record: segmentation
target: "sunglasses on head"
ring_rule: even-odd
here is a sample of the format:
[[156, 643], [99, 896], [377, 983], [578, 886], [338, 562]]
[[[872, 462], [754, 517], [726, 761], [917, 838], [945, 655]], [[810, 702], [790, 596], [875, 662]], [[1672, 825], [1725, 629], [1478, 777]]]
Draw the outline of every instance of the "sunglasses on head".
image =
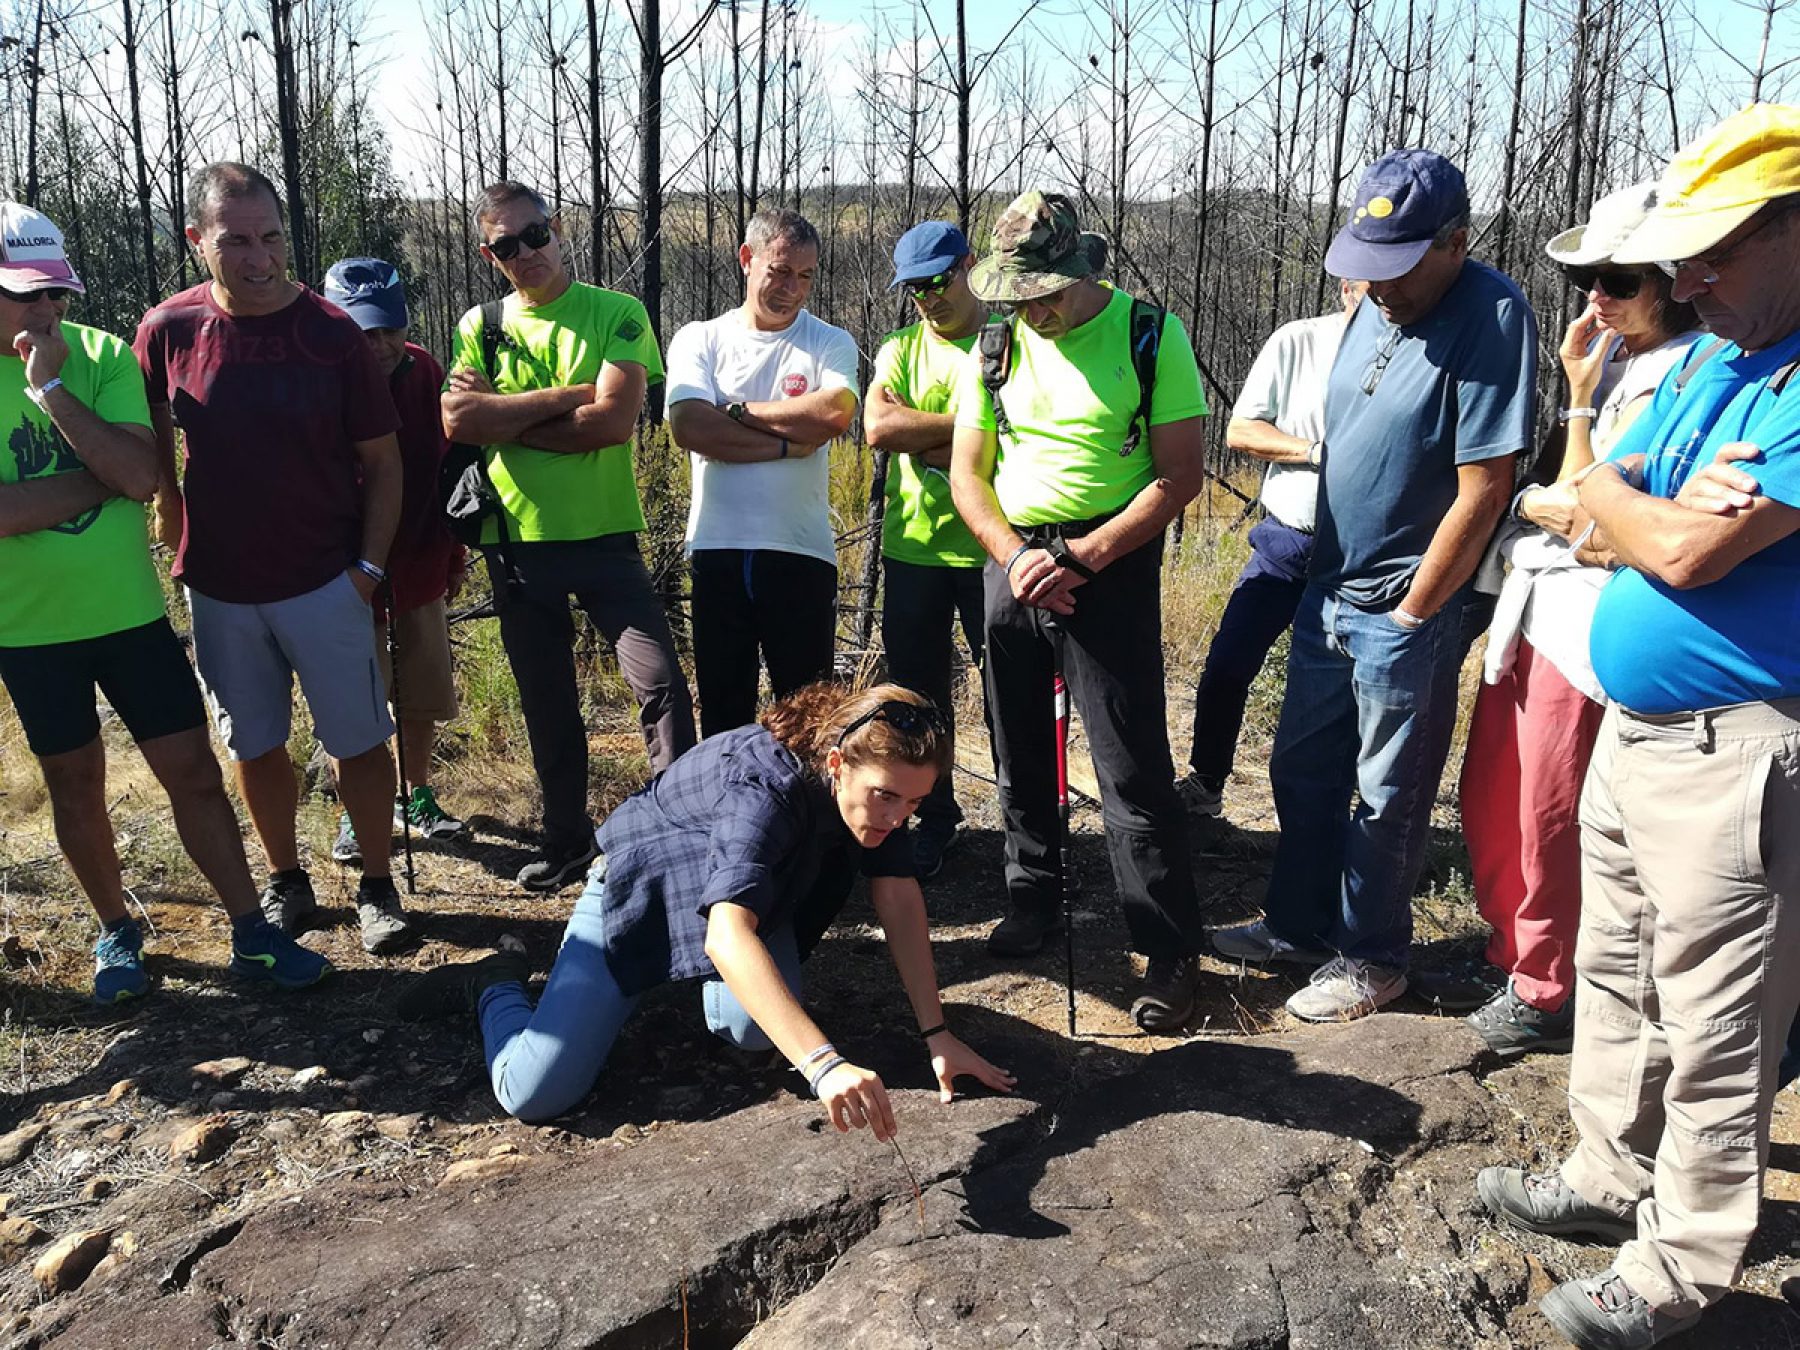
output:
[[953, 282], [954, 274], [950, 272], [944, 272], [928, 278], [906, 280], [901, 283], [904, 290], [913, 298], [923, 298], [943, 291]]
[[872, 722], [880, 721], [892, 726], [904, 735], [945, 734], [948, 728], [943, 715], [933, 704], [922, 705], [894, 700], [885, 700], [847, 724], [835, 742], [839, 748], [856, 732]]
[[518, 255], [522, 246], [537, 250], [546, 247], [552, 239], [552, 232], [547, 221], [535, 221], [514, 235], [503, 235], [487, 242], [487, 247], [492, 256], [501, 261], [511, 261]]
[[16, 304], [30, 304], [41, 298], [47, 299], [54, 303], [58, 303], [69, 300], [75, 293], [72, 289], [63, 287], [50, 287], [28, 292], [20, 292], [0, 287], [0, 296]]
[[1568, 280], [1577, 289], [1585, 293], [1597, 288], [1605, 295], [1616, 300], [1629, 300], [1638, 296], [1645, 278], [1641, 273], [1624, 270], [1607, 270], [1590, 267], [1569, 266], [1563, 269]]

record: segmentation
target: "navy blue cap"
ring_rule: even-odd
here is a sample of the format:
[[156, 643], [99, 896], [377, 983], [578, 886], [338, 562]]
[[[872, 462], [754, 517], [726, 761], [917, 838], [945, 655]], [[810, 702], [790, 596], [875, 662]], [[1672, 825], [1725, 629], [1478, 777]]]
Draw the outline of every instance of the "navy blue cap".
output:
[[904, 233], [896, 243], [893, 253], [895, 276], [890, 285], [890, 291], [908, 281], [927, 279], [945, 273], [971, 252], [967, 239], [956, 225], [940, 221], [928, 221], [915, 226]]
[[375, 328], [404, 329], [409, 326], [403, 285], [397, 269], [389, 262], [372, 258], [349, 258], [335, 263], [326, 274], [322, 291], [324, 298], [345, 311], [365, 330]]
[[1452, 162], [1434, 151], [1404, 148], [1382, 156], [1365, 171], [1352, 202], [1349, 218], [1330, 244], [1325, 260], [1326, 272], [1349, 280], [1386, 281], [1405, 275], [1423, 257], [1440, 228], [1469, 210], [1469, 202], [1464, 175]]

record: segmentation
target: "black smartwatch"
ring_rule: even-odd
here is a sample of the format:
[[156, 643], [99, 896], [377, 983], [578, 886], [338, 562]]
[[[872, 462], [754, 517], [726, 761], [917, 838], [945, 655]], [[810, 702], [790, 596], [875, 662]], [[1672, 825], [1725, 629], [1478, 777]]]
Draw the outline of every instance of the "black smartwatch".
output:
[[745, 403], [741, 401], [727, 403], [725, 409], [726, 415], [735, 421], [742, 422], [746, 414], [747, 409]]

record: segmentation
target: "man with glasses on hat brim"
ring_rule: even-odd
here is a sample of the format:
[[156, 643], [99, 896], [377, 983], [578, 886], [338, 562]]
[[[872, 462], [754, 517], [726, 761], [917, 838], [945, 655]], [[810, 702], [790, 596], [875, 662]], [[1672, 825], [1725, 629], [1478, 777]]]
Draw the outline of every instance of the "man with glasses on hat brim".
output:
[[[415, 936], [392, 882], [389, 847], [396, 778], [386, 743], [394, 730], [384, 701], [370, 609], [397, 523], [402, 489], [396, 414], [386, 381], [354, 321], [289, 277], [280, 197], [267, 177], [246, 165], [223, 161], [201, 168], [190, 185], [187, 236], [209, 278], [148, 311], [133, 343], [145, 377], [161, 455], [158, 515], [162, 541], [178, 547], [174, 573], [186, 588], [193, 619], [195, 660], [271, 874], [263, 893], [264, 912], [289, 934], [317, 922], [317, 900], [297, 846], [299, 783], [287, 749], [297, 675], [319, 742], [338, 763], [339, 794], [365, 846], [356, 903], [365, 950], [390, 954]], [[176, 427], [185, 468], [177, 482]]]
[[1537, 330], [1525, 296], [1509, 278], [1468, 256], [1469, 203], [1461, 171], [1434, 151], [1394, 151], [1368, 168], [1325, 262], [1331, 273], [1370, 284], [1350, 321], [1328, 383], [1315, 549], [1294, 625], [1285, 698], [1269, 770], [1281, 829], [1262, 920], [1214, 933], [1215, 949], [1236, 960], [1297, 962], [1315, 967], [1310, 983], [1287, 1001], [1288, 1011], [1307, 1021], [1336, 1021], [1367, 1015], [1404, 993], [1412, 927], [1411, 898], [1424, 866], [1432, 809], [1455, 726], [1460, 667], [1486, 604], [1475, 597], [1471, 580], [1512, 494], [1515, 458], [1532, 443]]
[[[376, 650], [391, 697], [397, 681], [390, 665], [389, 627], [393, 629], [392, 660], [397, 661], [402, 702], [391, 709], [400, 727], [402, 795], [396, 802], [394, 824], [432, 841], [460, 841], [468, 836], [467, 826], [443, 810], [430, 783], [437, 724], [455, 719], [458, 710], [445, 603], [461, 589], [466, 571], [466, 551], [449, 532], [439, 498], [438, 476], [448, 445], [443, 433], [439, 398], [445, 372], [426, 349], [408, 340], [409, 319], [403, 282], [394, 264], [375, 258], [348, 258], [331, 265], [324, 278], [323, 295], [357, 322], [388, 382], [400, 420], [398, 434], [404, 477], [400, 522], [388, 560], [389, 587], [376, 600]], [[360, 862], [360, 851], [349, 815], [342, 814], [332, 857], [342, 863]]]
[[517, 875], [525, 890], [551, 891], [583, 876], [597, 852], [588, 811], [588, 743], [576, 677], [571, 595], [615, 649], [621, 674], [639, 702], [639, 720], [652, 775], [662, 771], [694, 743], [692, 702], [660, 596], [642, 559], [637, 536], [645, 527], [630, 443], [650, 385], [664, 372], [649, 316], [637, 298], [573, 280], [566, 269], [560, 221], [530, 187], [509, 180], [486, 187], [473, 209], [481, 255], [513, 288], [501, 304], [493, 374], [485, 372], [483, 310], [471, 309], [460, 321], [442, 406], [445, 428], [451, 440], [486, 447], [486, 469], [505, 521], [487, 520], [481, 534], [503, 642], [518, 690], [543, 803], [541, 853]]
[[[949, 476], [958, 375], [989, 312], [968, 287], [974, 258], [962, 230], [948, 222], [928, 221], [907, 230], [894, 246], [895, 286], [907, 293], [920, 319], [886, 336], [878, 350], [864, 408], [864, 424], [870, 446], [889, 453], [882, 546], [884, 564], [883, 639], [890, 679], [923, 694], [948, 713], [952, 695], [952, 629], [958, 618], [974, 667], [982, 665], [983, 550], [956, 511]], [[921, 880], [935, 876], [963, 821], [948, 772], [920, 808], [913, 834], [914, 859]]]
[[1132, 355], [1134, 299], [1095, 278], [1104, 241], [1081, 233], [1072, 204], [1063, 196], [1030, 191], [1013, 200], [994, 226], [991, 252], [970, 274], [974, 294], [1011, 314], [1004, 378], [991, 395], [979, 358], [966, 361], [957, 393], [952, 484], [958, 509], [989, 557], [985, 576], [986, 682], [1005, 831], [1009, 912], [989, 937], [989, 952], [1010, 957], [1036, 952], [1061, 925], [1052, 675], [1058, 658], [1085, 729], [1101, 791], [1108, 851], [1133, 946], [1150, 964], [1132, 1016], [1147, 1032], [1178, 1032], [1192, 1009], [1202, 928], [1167, 736], [1160, 594], [1163, 529], [1198, 492], [1201, 481], [1205, 403], [1193, 350], [1180, 320], [1166, 313], [1152, 338], [1157, 347], [1147, 429], [1137, 429], [1142, 388]]
[[86, 294], [53, 223], [30, 206], [0, 202], [0, 331], [8, 340], [0, 361], [0, 423], [7, 431], [0, 457], [0, 676], [45, 778], [58, 843], [102, 925], [95, 949], [94, 998], [108, 1004], [139, 997], [148, 991], [141, 926], [130, 914], [106, 803], [106, 761], [95, 697], [98, 688], [165, 789], [183, 845], [232, 918], [232, 972], [286, 988], [313, 984], [331, 971], [331, 963], [270, 925], [262, 913], [235, 816], [207, 738], [205, 709], [188, 659], [166, 616], [162, 588], [150, 554], [145, 510], [158, 482], [156, 452], [143, 379], [129, 347], [112, 335], [64, 320], [72, 295]]
[[1581, 800], [1583, 884], [1569, 1100], [1580, 1143], [1558, 1170], [1541, 1175], [1490, 1167], [1477, 1178], [1481, 1199], [1504, 1220], [1532, 1231], [1624, 1242], [1609, 1270], [1553, 1289], [1539, 1308], [1577, 1346], [1637, 1350], [1684, 1330], [1731, 1288], [1756, 1225], [1778, 1063], [1800, 999], [1800, 396], [1790, 387], [1800, 355], [1800, 106], [1756, 105], [1727, 119], [1678, 154], [1662, 177], [1657, 205], [1612, 255], [1620, 263], [1659, 262], [1719, 341], [1705, 340], [1662, 382], [1644, 413], [1575, 484], [1583, 553], [1617, 567], [1595, 608], [1589, 648], [1594, 672], [1609, 699]]

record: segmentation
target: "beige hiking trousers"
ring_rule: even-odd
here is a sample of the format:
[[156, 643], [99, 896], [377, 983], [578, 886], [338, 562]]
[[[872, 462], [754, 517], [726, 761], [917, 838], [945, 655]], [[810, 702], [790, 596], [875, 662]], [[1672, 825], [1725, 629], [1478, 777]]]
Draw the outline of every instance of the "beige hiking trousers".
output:
[[1757, 1221], [1776, 1070], [1800, 997], [1800, 699], [1646, 718], [1608, 707], [1581, 800], [1584, 892], [1576, 955], [1577, 1011], [1568, 1096], [1581, 1144], [1563, 1166], [1563, 1177], [1583, 1198], [1622, 1213], [1637, 1205], [1637, 1235], [1619, 1254], [1617, 1270], [1652, 1305], [1681, 1317], [1721, 1298], [1736, 1277]]

